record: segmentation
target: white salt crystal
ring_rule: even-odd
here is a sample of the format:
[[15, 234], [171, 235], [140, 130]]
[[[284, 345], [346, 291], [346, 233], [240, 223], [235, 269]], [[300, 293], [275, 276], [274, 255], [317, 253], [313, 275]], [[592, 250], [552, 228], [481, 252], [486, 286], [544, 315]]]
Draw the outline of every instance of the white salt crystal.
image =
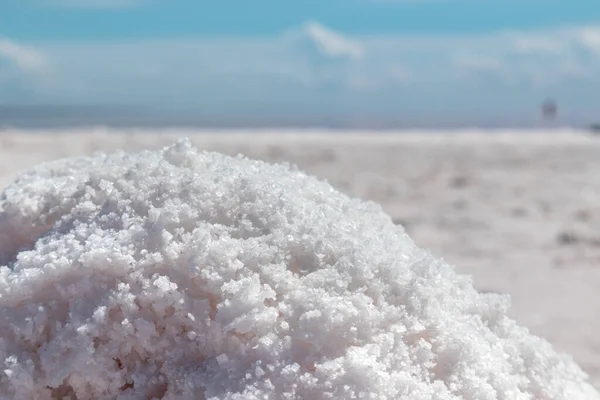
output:
[[162, 151], [106, 155], [55, 161], [25, 172], [5, 190], [0, 205], [0, 362], [4, 363], [0, 387], [1, 399], [102, 399], [149, 398], [210, 400], [245, 399], [533, 399], [598, 400], [600, 396], [586, 381], [587, 377], [567, 356], [556, 353], [546, 341], [533, 336], [506, 316], [508, 298], [475, 292], [468, 278], [457, 275], [454, 270], [419, 247], [374, 204], [351, 199], [326, 184], [286, 166], [196, 151], [185, 139]]
[[226, 365], [228, 361], [228, 358], [226, 354], [222, 354], [218, 356], [217, 355], [216, 360], [221, 367], [222, 365], [222, 367]]
[[188, 333], [187, 331], [187, 337], [191, 340], [195, 339], [197, 337], [197, 333], [193, 331], [189, 331]]

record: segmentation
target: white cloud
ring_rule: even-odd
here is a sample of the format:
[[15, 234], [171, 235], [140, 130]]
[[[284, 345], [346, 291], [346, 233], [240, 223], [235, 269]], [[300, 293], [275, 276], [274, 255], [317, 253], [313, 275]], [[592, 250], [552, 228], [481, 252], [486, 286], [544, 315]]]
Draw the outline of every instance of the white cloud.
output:
[[518, 36], [513, 39], [512, 46], [518, 52], [528, 54], [554, 54], [559, 55], [563, 53], [564, 49], [562, 44], [553, 37], [529, 36]]
[[358, 42], [352, 40], [316, 22], [309, 22], [305, 25], [304, 29], [306, 33], [315, 43], [323, 54], [333, 57], [346, 57], [354, 59], [359, 59], [363, 57], [364, 53], [364, 47]]
[[27, 46], [21, 45], [11, 40], [0, 38], [0, 57], [4, 58], [8, 60], [20, 69], [24, 71], [32, 71], [39, 70], [45, 66], [45, 58], [43, 54], [36, 50]]
[[590, 28], [582, 29], [579, 33], [579, 39], [582, 44], [588, 48], [592, 52], [600, 54], [600, 27], [592, 27]]

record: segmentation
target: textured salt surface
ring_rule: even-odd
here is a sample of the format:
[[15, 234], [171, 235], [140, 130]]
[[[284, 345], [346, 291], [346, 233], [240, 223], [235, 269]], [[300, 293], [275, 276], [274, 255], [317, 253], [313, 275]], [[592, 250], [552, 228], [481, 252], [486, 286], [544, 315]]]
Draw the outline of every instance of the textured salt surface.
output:
[[600, 399], [578, 367], [543, 340], [532, 336], [505, 315], [509, 300], [497, 295], [476, 293], [468, 279], [420, 248], [374, 204], [352, 200], [323, 183], [289, 167], [199, 152], [184, 141], [162, 151], [69, 159], [42, 165], [22, 175], [5, 190], [0, 211], [0, 349], [4, 372], [0, 379], [0, 396], [9, 399], [51, 399], [70, 394], [78, 399], [150, 398], [181, 399], [356, 399]]

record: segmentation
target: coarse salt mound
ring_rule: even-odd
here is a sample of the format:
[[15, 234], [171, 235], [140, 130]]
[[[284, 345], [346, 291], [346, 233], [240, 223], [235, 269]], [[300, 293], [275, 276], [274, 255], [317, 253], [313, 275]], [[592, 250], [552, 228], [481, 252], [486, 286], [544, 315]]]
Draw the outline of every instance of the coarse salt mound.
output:
[[259, 399], [600, 399], [600, 395], [586, 381], [586, 375], [568, 358], [556, 353], [546, 341], [533, 336], [506, 316], [507, 298], [475, 291], [469, 279], [456, 274], [453, 268], [418, 247], [377, 205], [350, 199], [328, 185], [289, 167], [198, 151], [185, 140], [159, 152], [121, 153], [55, 161], [25, 172], [4, 191], [0, 212], [0, 356], [4, 364], [0, 379], [0, 399]]

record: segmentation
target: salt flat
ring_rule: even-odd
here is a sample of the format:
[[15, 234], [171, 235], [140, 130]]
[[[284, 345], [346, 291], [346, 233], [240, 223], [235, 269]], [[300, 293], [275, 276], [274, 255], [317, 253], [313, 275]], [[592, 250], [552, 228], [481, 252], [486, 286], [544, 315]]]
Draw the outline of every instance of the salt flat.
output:
[[512, 316], [535, 333], [548, 339], [558, 348], [570, 353], [592, 377], [592, 382], [600, 388], [600, 312], [600, 259], [600, 138], [576, 131], [530, 132], [403, 132], [399, 133], [299, 131], [214, 132], [185, 130], [110, 130], [100, 129], [53, 131], [4, 130], [0, 132], [0, 186], [4, 186], [22, 169], [47, 160], [102, 151], [161, 148], [186, 135], [200, 148], [272, 161], [287, 161], [329, 182], [335, 187], [351, 195], [378, 202], [399, 223], [403, 224], [416, 242], [456, 266], [459, 271], [473, 275], [475, 285], [479, 290], [510, 293], [512, 297]]

